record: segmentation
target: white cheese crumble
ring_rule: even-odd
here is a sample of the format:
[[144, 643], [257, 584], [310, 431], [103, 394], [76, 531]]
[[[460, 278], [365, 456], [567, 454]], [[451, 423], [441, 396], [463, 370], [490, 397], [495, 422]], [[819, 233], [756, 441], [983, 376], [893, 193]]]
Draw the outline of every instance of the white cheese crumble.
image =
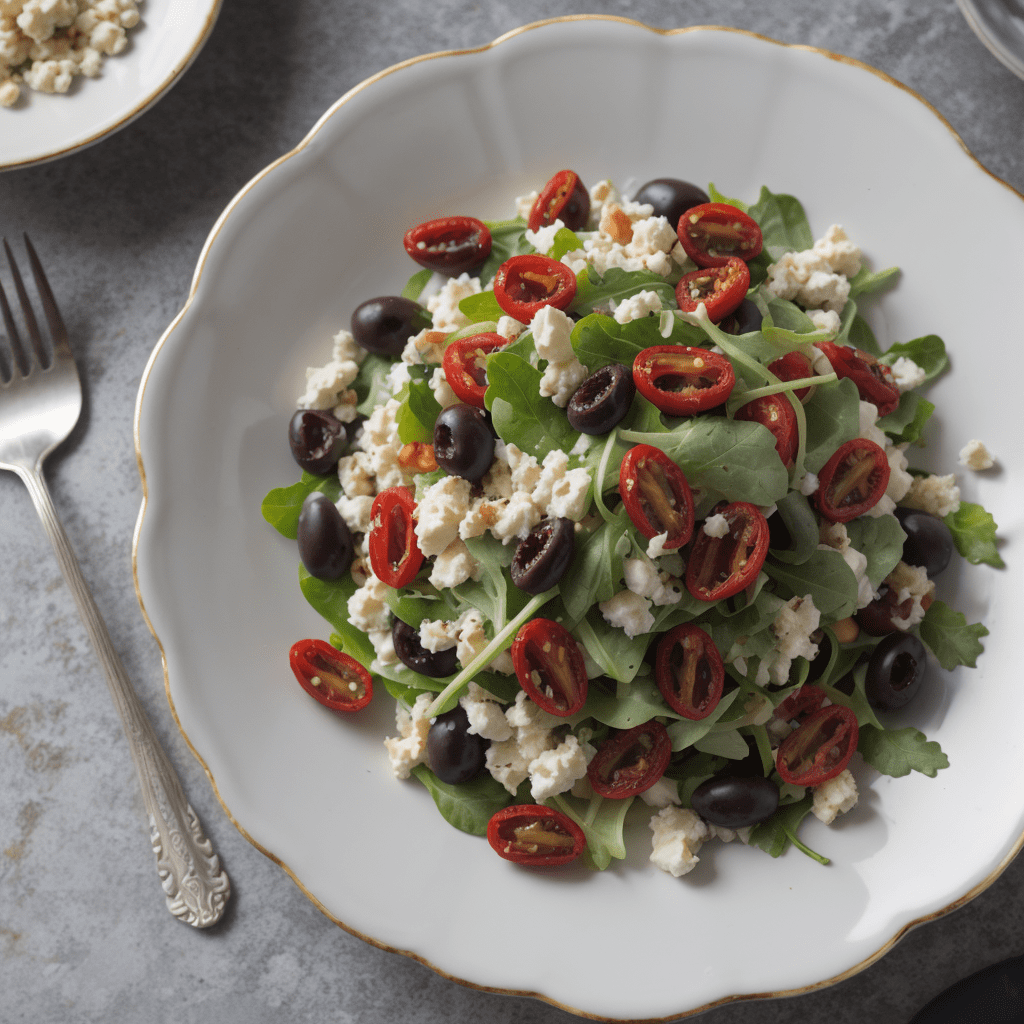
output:
[[675, 877], [679, 877], [693, 869], [698, 862], [697, 853], [705, 841], [711, 838], [712, 833], [705, 822], [691, 809], [668, 806], [651, 818], [649, 825], [652, 831], [652, 851], [650, 859], [656, 866]]
[[848, 767], [835, 777], [813, 788], [812, 813], [825, 824], [832, 824], [838, 814], [847, 812], [855, 806], [858, 800], [858, 792], [855, 780]]
[[710, 537], [715, 538], [720, 538], [724, 537], [728, 534], [730, 529], [728, 520], [722, 513], [717, 513], [706, 520], [703, 525], [703, 532]]
[[960, 506], [960, 491], [954, 475], [938, 475], [934, 474], [924, 477], [914, 477], [908, 490], [901, 501], [902, 505], [928, 512], [940, 518], [958, 510]]
[[401, 702], [396, 702], [396, 725], [400, 736], [385, 738], [384, 745], [388, 754], [392, 771], [397, 779], [405, 779], [409, 777], [411, 769], [424, 762], [426, 754], [426, 742], [431, 720], [425, 714], [435, 695], [431, 693], [425, 693], [418, 696], [411, 710]]
[[981, 471], [991, 468], [995, 463], [994, 457], [982, 441], [973, 438], [959, 452], [959, 464], [975, 471]]
[[767, 289], [778, 297], [796, 301], [808, 308], [841, 313], [849, 296], [850, 288], [849, 278], [855, 276], [861, 265], [861, 249], [848, 238], [841, 225], [832, 225], [823, 237], [815, 242], [812, 248], [799, 252], [789, 252], [768, 268]]
[[650, 611], [650, 601], [627, 588], [616, 593], [612, 598], [599, 603], [598, 607], [607, 623], [614, 627], [620, 628], [631, 638], [650, 631], [655, 623], [655, 618]]
[[662, 303], [660, 297], [655, 291], [643, 290], [624, 300], [614, 308], [614, 318], [618, 323], [623, 325], [655, 313], [662, 312]]

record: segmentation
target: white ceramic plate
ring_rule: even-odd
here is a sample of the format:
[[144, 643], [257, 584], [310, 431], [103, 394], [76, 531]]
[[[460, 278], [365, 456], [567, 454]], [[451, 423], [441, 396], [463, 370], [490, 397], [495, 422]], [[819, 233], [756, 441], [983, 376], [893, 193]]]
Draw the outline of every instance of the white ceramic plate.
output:
[[60, 158], [85, 147], [126, 126], [159, 99], [175, 84], [198, 54], [214, 26], [222, 0], [144, 0], [140, 5], [141, 22], [128, 32], [128, 47], [119, 55], [106, 58], [99, 78], [76, 77], [67, 95], [48, 95], [22, 87], [22, 96], [14, 108], [0, 109], [0, 171]]
[[[574, 19], [531, 26], [476, 52], [432, 56], [385, 71], [341, 98], [297, 149], [253, 180], [217, 221], [202, 255], [189, 302], [156, 348], [139, 392], [137, 441], [146, 490], [136, 544], [139, 596], [164, 651], [171, 707], [239, 830], [287, 869], [324, 912], [373, 943], [422, 959], [441, 973], [490, 989], [530, 993], [575, 1011], [606, 1018], [672, 1017], [731, 998], [804, 991], [852, 973], [879, 957], [908, 928], [962, 902], [990, 883], [1018, 849], [1024, 829], [1024, 768], [1016, 729], [1002, 728], [1018, 678], [1024, 562], [1018, 557], [1024, 496], [1019, 388], [1024, 361], [1008, 326], [1019, 322], [1019, 283], [1024, 277], [1024, 202], [975, 163], [940, 116], [898, 84], [854, 61], [729, 30], [693, 29], [669, 35], [616, 19]], [[700, 867], [678, 881], [648, 865], [649, 831], [639, 826], [627, 860], [602, 873], [534, 874], [497, 859], [485, 842], [447, 827], [418, 783], [392, 780], [381, 742], [393, 729], [393, 703], [384, 695], [356, 721], [341, 721], [308, 699], [290, 677], [285, 653], [295, 639], [330, 632], [297, 592], [295, 548], [263, 523], [258, 506], [267, 489], [297, 478], [284, 431], [307, 366], [327, 360], [331, 336], [365, 297], [399, 291], [412, 269], [400, 245], [406, 227], [446, 212], [508, 217], [512, 199], [567, 165], [589, 182], [681, 176], [753, 201], [761, 184], [800, 196], [816, 233], [841, 221], [878, 267], [900, 264], [904, 277], [872, 310], [882, 346], [933, 332], [944, 335], [956, 368], [931, 390], [941, 414], [917, 465], [952, 468], [964, 442], [979, 436], [998, 454], [1000, 470], [978, 476], [961, 470], [964, 498], [982, 501], [998, 518], [1009, 569], [964, 566], [944, 573], [939, 591], [992, 630], [979, 669], [933, 674], [931, 693], [906, 717], [944, 745], [952, 765], [935, 779], [861, 776], [861, 804], [830, 829], [809, 819], [803, 837], [834, 860], [825, 868], [792, 850], [778, 860], [736, 843], [705, 846]]]

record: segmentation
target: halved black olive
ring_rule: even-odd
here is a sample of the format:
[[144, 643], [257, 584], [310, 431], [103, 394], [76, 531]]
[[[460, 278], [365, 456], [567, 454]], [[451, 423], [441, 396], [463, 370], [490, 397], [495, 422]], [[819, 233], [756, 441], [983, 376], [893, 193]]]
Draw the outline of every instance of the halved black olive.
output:
[[433, 438], [434, 457], [438, 465], [451, 475], [456, 475], [474, 483], [479, 481], [489, 469], [494, 457], [495, 438], [484, 411], [472, 405], [460, 404], [443, 409], [436, 419]]
[[714, 776], [696, 787], [691, 798], [693, 809], [705, 819], [713, 824], [732, 829], [747, 827], [765, 820], [777, 811], [780, 793], [774, 782], [762, 776], [726, 777]]
[[575, 529], [572, 520], [564, 518], [544, 519], [518, 544], [509, 569], [513, 583], [519, 588], [533, 595], [541, 594], [555, 585], [563, 576], [573, 558], [575, 539]]
[[734, 312], [725, 317], [719, 324], [720, 329], [727, 333], [734, 335], [740, 335], [760, 331], [763, 318], [759, 309], [755, 303], [749, 299], [744, 298]]
[[709, 195], [697, 186], [684, 180], [672, 178], [658, 178], [650, 181], [641, 186], [634, 197], [634, 202], [653, 205], [654, 211], [653, 216], [665, 216], [672, 228], [676, 230], [680, 217], [690, 208], [710, 202]]
[[489, 742], [479, 735], [469, 732], [470, 725], [467, 713], [460, 704], [450, 711], [438, 716], [429, 728], [426, 742], [428, 767], [439, 779], [447, 784], [458, 785], [470, 781], [478, 775], [485, 765]]
[[400, 356], [409, 338], [419, 333], [422, 325], [428, 318], [426, 312], [418, 303], [400, 296], [381, 296], [364, 301], [353, 312], [351, 320], [351, 332], [356, 342], [369, 352], [394, 357]]
[[344, 424], [329, 412], [318, 410], [299, 410], [291, 417], [288, 433], [290, 447], [294, 458], [301, 468], [314, 475], [327, 475], [336, 468], [339, 459], [348, 446], [349, 438]]
[[414, 671], [432, 678], [440, 678], [452, 675], [458, 667], [457, 650], [455, 646], [436, 652], [427, 651], [421, 644], [418, 630], [395, 617], [392, 624], [392, 638], [396, 654], [405, 665]]
[[923, 511], [898, 506], [894, 513], [906, 534], [902, 558], [905, 563], [924, 568], [930, 579], [941, 572], [948, 566], [954, 547], [952, 535], [948, 527], [940, 518]]
[[572, 396], [566, 408], [567, 417], [571, 426], [582, 433], [593, 435], [606, 434], [624, 418], [629, 409], [636, 391], [631, 368], [618, 364], [608, 364], [586, 378]]
[[305, 568], [313, 576], [322, 579], [337, 579], [350, 568], [354, 553], [354, 545], [350, 530], [334, 503], [325, 494], [314, 492], [306, 496], [298, 519], [297, 538], [299, 554]]
[[902, 708], [917, 694], [923, 681], [927, 657], [924, 645], [915, 635], [907, 633], [891, 633], [880, 641], [870, 656], [865, 679], [865, 690], [869, 703], [876, 708], [891, 710]]

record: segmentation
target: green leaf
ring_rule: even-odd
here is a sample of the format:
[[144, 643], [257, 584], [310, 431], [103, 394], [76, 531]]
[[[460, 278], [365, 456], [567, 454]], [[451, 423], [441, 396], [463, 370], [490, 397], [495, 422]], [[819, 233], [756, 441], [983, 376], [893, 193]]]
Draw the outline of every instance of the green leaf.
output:
[[406, 395], [396, 414], [396, 422], [400, 440], [406, 444], [414, 442], [432, 442], [435, 422], [442, 408], [435, 398], [432, 390], [426, 382], [411, 381], [405, 388]]
[[300, 481], [287, 487], [272, 489], [264, 498], [261, 504], [261, 512], [265, 520], [287, 538], [295, 540], [297, 536], [297, 525], [303, 502], [310, 493], [317, 492], [325, 494], [332, 502], [336, 502], [340, 495], [340, 485], [336, 475], [326, 476], [319, 476], [303, 471]]
[[505, 545], [488, 532], [478, 537], [467, 539], [465, 543], [480, 568], [480, 579], [469, 580], [448, 591], [459, 600], [463, 609], [475, 608], [479, 609], [494, 632], [501, 630], [511, 618], [518, 614], [529, 598], [528, 594], [512, 584], [508, 569], [515, 551], [515, 545]]
[[585, 857], [598, 871], [608, 867], [612, 859], [623, 859], [626, 854], [623, 832], [625, 817], [635, 797], [613, 800], [595, 796], [588, 801], [573, 797], [567, 793], [551, 797], [548, 802], [573, 820], [583, 830], [587, 843]]
[[483, 773], [468, 782], [457, 785], [451, 785], [440, 780], [425, 765], [421, 764], [411, 769], [412, 773], [428, 790], [442, 816], [454, 827], [469, 834], [482, 836], [486, 835], [488, 823], [494, 813], [511, 803], [512, 798], [503, 785], [499, 783], [488, 773]]
[[348, 572], [336, 580], [324, 580], [311, 576], [300, 564], [299, 571], [300, 589], [308, 602], [333, 628], [337, 636], [339, 649], [357, 660], [368, 670], [375, 657], [375, 651], [367, 635], [349, 623], [348, 601], [358, 587]]
[[572, 720], [580, 722], [590, 717], [611, 728], [624, 730], [636, 727], [656, 717], [679, 718], [678, 714], [669, 709], [651, 676], [635, 677], [632, 682], [618, 685], [610, 689], [601, 682], [595, 681], [590, 685], [585, 706]]
[[949, 766], [948, 759], [937, 742], [928, 740], [923, 733], [912, 727], [897, 729], [880, 729], [870, 725], [860, 728], [858, 748], [865, 761], [883, 774], [895, 777], [901, 777], [915, 771], [934, 778], [938, 771]]
[[361, 363], [358, 375], [352, 385], [358, 399], [357, 412], [368, 417], [375, 407], [384, 403], [390, 395], [387, 385], [387, 377], [394, 363], [391, 359], [371, 353]]
[[925, 426], [935, 409], [935, 405], [912, 390], [902, 394], [897, 409], [877, 421], [877, 426], [886, 432], [895, 443], [907, 442], [912, 443], [920, 440]]
[[786, 252], [807, 250], [813, 246], [814, 239], [802, 205], [794, 196], [783, 194], [773, 194], [763, 185], [758, 200], [745, 211], [760, 225], [762, 231], [764, 251], [768, 253], [772, 261], [779, 260]]
[[852, 570], [838, 551], [830, 548], [816, 550], [806, 562], [798, 565], [782, 564], [769, 560], [765, 560], [764, 571], [781, 587], [780, 596], [788, 592], [789, 596], [811, 596], [822, 617], [834, 621], [852, 614], [856, 609], [858, 590], [857, 580]]
[[631, 638], [621, 629], [607, 625], [599, 609], [595, 606], [591, 608], [586, 617], [580, 620], [572, 631], [586, 648], [591, 657], [610, 678], [625, 683], [631, 682], [643, 662], [643, 658], [652, 639], [651, 634], [642, 634]]
[[675, 288], [664, 277], [652, 271], [643, 270], [627, 271], [617, 267], [609, 268], [602, 278], [593, 267], [588, 266], [577, 274], [577, 292], [569, 308], [574, 313], [590, 313], [597, 307], [608, 310], [610, 301], [618, 303], [644, 290], [654, 291], [658, 294], [665, 308], [676, 307]]
[[877, 517], [862, 516], [846, 523], [847, 533], [852, 546], [866, 556], [868, 561], [866, 575], [875, 590], [900, 561], [906, 535], [896, 516], [882, 515]]
[[404, 298], [416, 301], [418, 300], [424, 288], [434, 274], [429, 268], [425, 268], [412, 275], [400, 294]]
[[583, 249], [583, 244], [573, 230], [563, 227], [555, 233], [553, 244], [547, 254], [549, 258], [560, 261], [566, 253]]
[[[672, 742], [672, 748], [674, 752], [681, 751], [691, 746], [709, 734], [712, 728], [731, 706], [742, 691], [737, 688], [723, 695], [716, 708], [706, 718], [698, 720], [681, 719], [671, 724], [667, 730]], [[744, 757], [748, 751], [744, 743]], [[728, 757], [732, 755], [719, 755]]]
[[859, 435], [859, 395], [855, 383], [848, 378], [817, 386], [804, 406], [807, 426], [807, 437], [805, 455], [805, 466], [808, 471], [817, 473], [841, 445]]
[[486, 222], [492, 237], [492, 246], [490, 254], [477, 275], [484, 284], [491, 281], [502, 263], [512, 256], [531, 253], [537, 250], [524, 238], [528, 223], [519, 217], [511, 220], [495, 222]]
[[573, 328], [572, 343], [578, 359], [592, 372], [610, 363], [618, 363], [631, 367], [636, 357], [642, 350], [657, 345], [673, 344], [700, 345], [704, 340], [704, 333], [699, 329], [673, 316], [672, 333], [667, 339], [661, 335], [659, 327], [660, 319], [655, 316], [643, 317], [622, 325], [605, 313], [591, 313], [581, 319]]
[[801, 564], [807, 561], [817, 549], [819, 541], [818, 520], [806, 497], [794, 489], [777, 502], [776, 514], [785, 526], [794, 545], [787, 549], [771, 548], [771, 554], [776, 560], [792, 564]]
[[900, 267], [891, 267], [875, 272], [870, 271], [867, 266], [862, 265], [859, 271], [850, 281], [850, 297], [874, 292], [895, 284], [900, 272]]
[[860, 314], [856, 313], [856, 306], [851, 299], [844, 308], [842, 316], [843, 320], [843, 326], [835, 342], [851, 345], [878, 358], [882, 355], [881, 350], [873, 331], [867, 322]]
[[954, 610], [941, 601], [935, 600], [928, 608], [919, 626], [920, 639], [928, 646], [944, 669], [950, 670], [959, 665], [976, 667], [976, 658], [984, 651], [980, 639], [990, 632], [982, 623], [969, 624], [962, 613]]
[[722, 203], [734, 206], [744, 212], [748, 212], [748, 207], [746, 203], [741, 200], [727, 197], [720, 193], [715, 186], [713, 182], [708, 185], [708, 194], [711, 202]]
[[459, 310], [474, 322], [497, 322], [505, 313], [498, 303], [493, 291], [487, 290], [463, 298], [459, 303]]
[[960, 554], [972, 564], [986, 564], [999, 568], [1004, 567], [1005, 563], [998, 551], [996, 541], [997, 526], [992, 516], [979, 504], [961, 501], [959, 510], [949, 513], [943, 520], [952, 533], [955, 546]]
[[752, 829], [749, 840], [750, 844], [760, 848], [774, 857], [780, 856], [791, 844], [795, 844], [804, 853], [823, 864], [829, 863], [828, 859], [812, 851], [798, 840], [796, 831], [813, 806], [813, 798], [809, 795], [801, 800], [782, 806], [769, 818]]
[[938, 335], [928, 335], [903, 343], [895, 343], [880, 357], [880, 361], [891, 367], [900, 356], [909, 358], [926, 372], [925, 383], [929, 382], [948, 368], [949, 361], [943, 340]]
[[629, 534], [631, 523], [624, 508], [611, 520], [603, 523], [589, 535], [578, 534], [573, 559], [565, 577], [573, 582], [561, 596], [568, 613], [574, 621], [582, 620], [591, 606], [610, 599], [617, 590], [616, 584], [622, 577], [622, 557], [617, 551], [621, 538]]

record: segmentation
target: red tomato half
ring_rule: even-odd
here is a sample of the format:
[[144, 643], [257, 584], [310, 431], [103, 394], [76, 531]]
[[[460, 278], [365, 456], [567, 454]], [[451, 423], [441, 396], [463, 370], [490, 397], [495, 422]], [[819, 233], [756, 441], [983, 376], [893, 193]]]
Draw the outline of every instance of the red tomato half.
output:
[[[767, 369], [782, 381], [790, 381], [804, 379], [815, 375], [810, 358], [800, 351], [794, 350], [771, 362]], [[812, 392], [812, 385], [794, 390], [795, 397], [802, 402]]]
[[774, 435], [776, 451], [787, 469], [793, 465], [798, 445], [798, 425], [795, 411], [788, 398], [783, 394], [774, 394], [760, 397], [742, 406], [734, 415], [736, 420], [758, 422], [766, 428]]
[[524, 324], [528, 324], [542, 307], [551, 305], [564, 310], [573, 300], [576, 290], [576, 277], [570, 268], [562, 263], [539, 254], [525, 254], [512, 257], [500, 266], [495, 276], [494, 285], [495, 299], [504, 312]]
[[431, 270], [451, 275], [458, 275], [481, 265], [490, 253], [492, 246], [492, 237], [487, 225], [474, 217], [456, 216], [431, 220], [408, 230], [404, 237], [404, 246], [409, 256], [419, 264]]
[[699, 347], [672, 345], [651, 346], [636, 355], [633, 366], [633, 376], [637, 390], [661, 411], [674, 416], [688, 415], [713, 408], [726, 400], [735, 384], [735, 373], [731, 364], [724, 356]]
[[704, 304], [709, 319], [714, 323], [718, 323], [737, 309], [745, 297], [750, 284], [750, 275], [748, 266], [742, 259], [730, 257], [724, 264], [695, 271], [685, 274], [676, 285], [675, 294], [680, 309], [687, 312], [695, 312], [700, 304]]
[[723, 693], [725, 672], [720, 654], [714, 642], [707, 633], [692, 623], [684, 623], [665, 634], [658, 643], [655, 666], [655, 679], [660, 692], [671, 708], [689, 720], [699, 720], [707, 717], [717, 706]]
[[575, 172], [568, 170], [563, 170], [556, 173], [546, 184], [532, 207], [528, 221], [528, 226], [531, 232], [552, 224], [560, 218], [565, 226], [574, 231], [584, 227], [588, 221], [590, 209], [590, 194]]
[[887, 489], [890, 475], [890, 467], [884, 450], [874, 442], [863, 438], [855, 438], [842, 445], [830, 458], [818, 474], [819, 484], [813, 500], [821, 515], [833, 522], [848, 522], [866, 512], [878, 502]]
[[647, 790], [661, 778], [667, 768], [671, 755], [671, 740], [665, 727], [658, 721], [653, 719], [629, 730], [614, 733], [602, 744], [588, 766], [587, 775], [595, 792], [604, 797], [618, 799], [634, 796]]
[[572, 635], [559, 624], [549, 619], [535, 618], [527, 622], [519, 629], [511, 648], [511, 657], [520, 685], [534, 703], [551, 714], [564, 717], [577, 713], [584, 705], [588, 690], [588, 682], [583, 655]]
[[417, 543], [414, 515], [416, 504], [412, 494], [406, 487], [396, 486], [381, 492], [375, 497], [371, 507], [371, 526], [368, 542], [370, 562], [375, 576], [389, 586], [396, 588], [405, 586], [412, 581], [421, 567], [424, 557]]
[[763, 242], [761, 229], [755, 220], [735, 206], [722, 203], [705, 203], [687, 210], [679, 219], [677, 233], [684, 250], [697, 265], [703, 267], [723, 266], [732, 256], [747, 262], [760, 254]]
[[735, 595], [755, 581], [763, 564], [769, 546], [769, 527], [764, 516], [756, 506], [743, 502], [734, 502], [718, 510], [728, 522], [728, 530], [723, 537], [712, 537], [702, 529], [697, 529], [686, 570], [686, 584], [690, 594], [699, 600], [710, 602]]
[[693, 532], [694, 509], [691, 489], [683, 471], [662, 451], [650, 445], [642, 444], [634, 447], [627, 452], [620, 466], [619, 490], [628, 515], [641, 534], [649, 539], [667, 532], [668, 536], [663, 546], [667, 549], [676, 549], [688, 542]]
[[839, 378], [850, 378], [856, 385], [861, 399], [876, 404], [880, 418], [894, 411], [900, 403], [900, 393], [892, 377], [892, 370], [868, 353], [850, 346], [838, 345], [833, 342], [820, 342], [815, 346], [825, 354]]
[[514, 804], [497, 811], [489, 821], [487, 831], [488, 842], [498, 855], [515, 863], [537, 866], [551, 866], [569, 863], [581, 854], [586, 844], [584, 833], [575, 822], [557, 810], [543, 805]]
[[824, 705], [827, 695], [823, 689], [812, 684], [804, 684], [787, 697], [774, 711], [774, 716], [780, 721], [789, 723], [793, 721], [802, 722], [811, 714], [821, 709]]
[[363, 709], [372, 699], [372, 678], [365, 668], [349, 655], [341, 652], [323, 640], [315, 639], [304, 639], [291, 646], [289, 658], [294, 675], [305, 691], [334, 713], [349, 713]]
[[496, 333], [482, 333], [460, 339], [448, 345], [444, 352], [443, 365], [444, 374], [449, 385], [462, 402], [484, 408], [484, 397], [487, 387], [487, 382], [484, 364], [487, 355], [509, 344], [508, 339]]
[[779, 774], [785, 782], [800, 786], [815, 786], [839, 775], [848, 764], [857, 746], [859, 733], [856, 715], [851, 709], [834, 703], [815, 712], [781, 743], [777, 753], [776, 764]]

